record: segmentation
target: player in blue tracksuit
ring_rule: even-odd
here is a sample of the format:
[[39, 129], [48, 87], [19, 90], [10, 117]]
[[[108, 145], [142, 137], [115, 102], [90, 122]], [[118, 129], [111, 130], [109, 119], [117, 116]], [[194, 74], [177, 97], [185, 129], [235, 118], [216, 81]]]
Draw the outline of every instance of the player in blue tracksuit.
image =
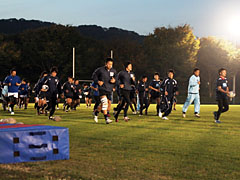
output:
[[200, 87], [200, 79], [199, 74], [200, 76], [200, 70], [197, 68], [195, 68], [192, 75], [189, 80], [188, 91], [188, 95], [185, 103], [184, 104], [182, 111], [184, 119], [186, 117], [186, 113], [188, 108], [192, 103], [194, 100], [194, 112], [196, 117], [200, 117], [199, 112], [200, 114], [200, 97], [199, 93]]
[[12, 69], [10, 72], [11, 74], [5, 78], [4, 83], [4, 84], [8, 86], [8, 95], [10, 102], [10, 109], [11, 115], [14, 115], [14, 106], [17, 102], [18, 96], [18, 89], [21, 84], [21, 80], [20, 80], [19, 76], [16, 75], [16, 69]]
[[166, 108], [165, 109], [161, 109], [161, 114], [162, 113], [164, 112], [163, 116], [162, 114], [159, 116], [163, 118], [161, 119], [168, 120], [167, 116], [171, 113], [172, 110], [173, 100], [175, 94], [178, 95], [178, 87], [177, 82], [174, 78], [173, 80], [174, 75], [174, 71], [170, 69], [168, 72], [168, 77], [164, 79], [164, 80], [161, 84], [160, 90], [161, 90], [163, 96], [162, 97], [161, 101], [163, 101], [166, 106]]
[[25, 105], [25, 109], [27, 109], [27, 104], [28, 90], [29, 88], [27, 83], [25, 79], [23, 79], [21, 85], [19, 87], [19, 108], [21, 109], [23, 105]]

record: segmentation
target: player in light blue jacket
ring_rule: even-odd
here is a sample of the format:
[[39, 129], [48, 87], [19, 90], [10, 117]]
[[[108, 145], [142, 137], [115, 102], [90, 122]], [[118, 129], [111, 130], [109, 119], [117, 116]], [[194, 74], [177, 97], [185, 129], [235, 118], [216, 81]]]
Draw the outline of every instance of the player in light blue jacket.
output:
[[194, 109], [195, 115], [196, 117], [200, 117], [199, 112], [200, 114], [200, 97], [199, 93], [200, 87], [200, 79], [199, 74], [200, 76], [200, 70], [197, 68], [195, 68], [192, 75], [189, 80], [188, 91], [188, 95], [185, 103], [184, 104], [182, 111], [183, 111], [183, 115], [184, 119], [186, 117], [186, 113], [188, 108], [192, 103], [194, 100]]

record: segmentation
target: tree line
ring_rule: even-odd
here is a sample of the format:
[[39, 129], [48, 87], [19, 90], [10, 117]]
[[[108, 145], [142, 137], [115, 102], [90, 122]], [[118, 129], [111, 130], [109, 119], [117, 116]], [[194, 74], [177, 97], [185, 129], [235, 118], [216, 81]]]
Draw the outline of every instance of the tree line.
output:
[[[146, 74], [151, 81], [154, 72], [159, 72], [161, 77], [165, 77], [168, 69], [174, 69], [175, 73], [175, 77], [178, 82], [180, 89], [180, 94], [179, 98], [180, 102], [185, 100], [187, 91], [188, 79], [191, 74], [194, 67], [200, 68], [201, 72], [201, 101], [207, 103], [214, 102], [215, 98], [215, 83], [217, 76], [217, 70], [224, 66], [228, 71], [228, 76], [231, 88], [232, 84], [232, 77], [235, 76], [238, 83], [238, 71], [240, 63], [240, 54], [239, 49], [229, 42], [212, 37], [197, 38], [193, 33], [192, 28], [188, 24], [175, 27], [163, 27], [155, 28], [153, 32], [143, 38], [143, 42], [133, 38], [117, 36], [106, 39], [98, 39], [87, 36], [78, 31], [77, 27], [58, 25], [53, 25], [30, 30], [26, 30], [20, 33], [12, 34], [0, 34], [0, 80], [3, 80], [12, 67], [16, 67], [20, 77], [26, 79], [33, 84], [38, 80], [40, 73], [44, 70], [49, 70], [51, 66], [57, 66], [59, 69], [59, 77], [62, 82], [66, 81], [68, 76], [72, 74], [72, 48], [75, 47], [76, 51], [76, 78], [81, 79], [91, 79], [92, 72], [98, 67], [104, 65], [104, 60], [110, 56], [110, 50], [114, 51], [114, 66], [117, 71], [122, 70], [124, 62], [131, 61], [134, 66], [134, 69], [137, 79]], [[238, 94], [240, 86], [237, 82], [236, 90]]]

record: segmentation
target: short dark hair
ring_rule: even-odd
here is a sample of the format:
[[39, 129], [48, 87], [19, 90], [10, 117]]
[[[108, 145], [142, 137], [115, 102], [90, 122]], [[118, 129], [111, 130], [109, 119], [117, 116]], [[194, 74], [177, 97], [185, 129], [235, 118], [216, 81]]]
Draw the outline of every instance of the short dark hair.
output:
[[109, 61], [113, 62], [113, 59], [109, 57], [107, 59], [106, 57], [105, 63], [108, 63]]
[[157, 71], [156, 73], [155, 71], [154, 76], [157, 75], [160, 77], [159, 73]]
[[220, 68], [218, 71], [219, 76], [221, 72], [227, 69], [223, 68]]
[[127, 68], [129, 66], [127, 65], [133, 64], [129, 61], [124, 63], [124, 67]]
[[75, 79], [71, 76], [68, 76], [68, 78]]
[[201, 69], [197, 68], [194, 68], [193, 73], [194, 73], [199, 70]]
[[50, 70], [51, 73], [54, 72], [58, 73], [58, 68], [55, 66], [53, 66]]
[[16, 71], [16, 68], [12, 68], [10, 71], [11, 74], [13, 71]]
[[172, 73], [175, 74], [174, 70], [173, 69], [169, 69], [168, 72], [168, 73]]
[[144, 74], [141, 79], [143, 79], [147, 78], [146, 74], [145, 76]]
[[163, 81], [163, 78], [160, 78], [160, 81]]
[[83, 86], [88, 86], [87, 83], [84, 83]]

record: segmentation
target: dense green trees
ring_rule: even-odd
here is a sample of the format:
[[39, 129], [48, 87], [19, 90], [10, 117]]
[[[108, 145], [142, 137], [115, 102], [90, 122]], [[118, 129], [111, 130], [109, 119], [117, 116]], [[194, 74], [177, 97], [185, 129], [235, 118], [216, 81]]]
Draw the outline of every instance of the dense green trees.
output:
[[214, 100], [214, 92], [217, 69], [221, 67], [225, 67], [229, 69], [230, 80], [233, 75], [238, 75], [238, 71], [240, 58], [240, 53], [234, 46], [224, 41], [213, 38], [205, 38], [199, 39], [195, 37], [190, 26], [186, 25], [174, 27], [167, 27], [156, 28], [154, 32], [145, 37], [143, 42], [136, 38], [130, 38], [127, 36], [102, 39], [98, 39], [81, 34], [76, 27], [57, 25], [53, 25], [49, 27], [44, 27], [32, 30], [28, 30], [21, 33], [10, 35], [0, 35], [0, 81], [4, 78], [12, 67], [16, 67], [20, 76], [28, 79], [30, 82], [35, 83], [43, 70], [48, 70], [53, 65], [58, 66], [60, 79], [64, 82], [72, 73], [72, 48], [76, 47], [76, 77], [80, 79], [90, 79], [94, 69], [104, 64], [104, 59], [110, 55], [110, 50], [114, 50], [114, 66], [118, 71], [122, 69], [124, 61], [131, 61], [134, 65], [134, 71], [139, 79], [145, 73], [151, 80], [153, 72], [159, 72], [163, 78], [166, 74], [166, 71], [170, 68], [174, 69], [176, 73], [176, 78], [179, 82], [181, 97], [185, 100], [188, 81], [194, 67], [198, 66], [201, 70], [201, 76], [202, 80], [201, 91], [204, 101], [207, 102]]

